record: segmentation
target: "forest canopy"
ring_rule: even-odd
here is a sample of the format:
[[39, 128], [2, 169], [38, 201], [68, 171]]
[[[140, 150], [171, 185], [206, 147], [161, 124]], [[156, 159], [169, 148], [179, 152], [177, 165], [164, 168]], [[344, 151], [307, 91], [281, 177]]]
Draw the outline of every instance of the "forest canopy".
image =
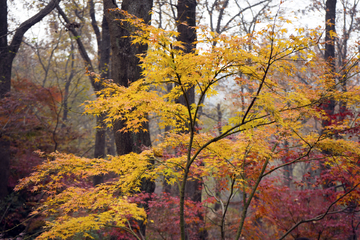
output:
[[[10, 89], [0, 100], [1, 141], [9, 146], [8, 153], [11, 168], [8, 194], [1, 199], [1, 237], [12, 237], [44, 239], [295, 239], [356, 239], [360, 234], [358, 213], [360, 156], [358, 107], [360, 100], [358, 49], [352, 46], [350, 35], [358, 25], [344, 25], [340, 35], [337, 17], [347, 20], [356, 19], [357, 4], [341, 2], [343, 10], [336, 9], [337, 0], [312, 1], [307, 10], [325, 13], [324, 26], [313, 29], [299, 26], [282, 13], [282, 3], [276, 4], [271, 1], [229, 1], [122, 1], [121, 5], [109, 0], [97, 3], [89, 1], [79, 4], [69, 1], [55, 4], [49, 23], [54, 40], [31, 45], [24, 40], [14, 65], [15, 73]], [[24, 75], [26, 66], [35, 66], [32, 74]], [[26, 54], [31, 56], [40, 63], [27, 63]], [[53, 28], [59, 19], [65, 30]], [[200, 18], [200, 8], [211, 17]], [[95, 41], [98, 47], [93, 49], [89, 43]], [[101, 25], [96, 20], [100, 15], [102, 19]], [[251, 20], [247, 11], [253, 12]]]

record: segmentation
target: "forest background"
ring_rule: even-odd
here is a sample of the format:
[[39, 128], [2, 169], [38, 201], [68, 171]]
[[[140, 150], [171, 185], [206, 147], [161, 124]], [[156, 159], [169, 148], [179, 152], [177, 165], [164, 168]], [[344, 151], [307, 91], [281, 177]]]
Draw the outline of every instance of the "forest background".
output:
[[[138, 239], [294, 239], [304, 236], [313, 239], [357, 239], [359, 235], [359, 131], [358, 107], [359, 101], [358, 50], [357, 35], [359, 30], [358, 1], [310, 1], [290, 11], [286, 1], [204, 0], [152, 1], [148, 0], [98, 1], [80, 1], [60, 0], [24, 2], [24, 7], [35, 15], [20, 22], [12, 13], [18, 3], [1, 0], [0, 5], [0, 120], [1, 128], [0, 151], [0, 204], [1, 239], [57, 238]], [[322, 19], [321, 25], [310, 29], [309, 15]], [[41, 37], [26, 35], [41, 21]]]

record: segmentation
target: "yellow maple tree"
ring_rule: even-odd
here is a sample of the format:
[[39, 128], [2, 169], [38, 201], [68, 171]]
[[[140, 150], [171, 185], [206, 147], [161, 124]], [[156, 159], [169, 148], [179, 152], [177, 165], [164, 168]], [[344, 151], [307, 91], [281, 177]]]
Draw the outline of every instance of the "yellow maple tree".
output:
[[[105, 159], [88, 159], [66, 154], [55, 153], [29, 177], [22, 180], [17, 190], [31, 185], [33, 191], [43, 190], [47, 198], [36, 211], [50, 216], [46, 230], [38, 239], [67, 238], [79, 233], [89, 237], [88, 231], [111, 226], [121, 228], [133, 234], [138, 239], [142, 239], [130, 225], [131, 219], [146, 220], [145, 210], [127, 199], [138, 192], [142, 179], [146, 178], [154, 180], [163, 177], [171, 184], [179, 184], [180, 218], [179, 229], [182, 239], [186, 239], [186, 228], [184, 210], [186, 181], [211, 176], [218, 179], [226, 179], [225, 187], [232, 193], [236, 190], [244, 193], [243, 206], [239, 216], [235, 239], [240, 239], [247, 222], [248, 211], [260, 184], [263, 179], [286, 165], [308, 160], [311, 153], [331, 149], [332, 155], [323, 159], [327, 165], [340, 164], [347, 168], [355, 165], [360, 149], [354, 141], [334, 138], [335, 134], [349, 127], [359, 120], [347, 118], [321, 132], [315, 131], [310, 123], [312, 119], [329, 118], [319, 107], [326, 99], [333, 98], [355, 106], [360, 100], [359, 87], [354, 86], [345, 93], [338, 91], [336, 86], [330, 83], [325, 64], [314, 51], [314, 45], [319, 43], [320, 35], [317, 30], [306, 31], [299, 29], [289, 37], [286, 30], [281, 27], [281, 20], [277, 20], [262, 30], [246, 36], [218, 35], [202, 28], [198, 29], [198, 47], [194, 53], [185, 53], [182, 43], [176, 40], [177, 32], [163, 30], [146, 24], [123, 11], [126, 18], [118, 22], [126, 21], [135, 27], [132, 36], [133, 44], [145, 44], [150, 47], [146, 55], [141, 55], [142, 78], [126, 87], [119, 86], [109, 81], [103, 90], [97, 93], [98, 99], [85, 103], [86, 113], [95, 115], [106, 114], [105, 122], [111, 127], [115, 120], [123, 120], [126, 124], [121, 131], [139, 132], [148, 120], [148, 116], [160, 118], [160, 127], [172, 126], [170, 130], [158, 145], [139, 154], [134, 153]], [[254, 90], [243, 95], [246, 107], [244, 111], [235, 111], [222, 128], [222, 133], [206, 132], [199, 133], [196, 128], [199, 123], [199, 112], [205, 98], [210, 99], [218, 93], [215, 87], [222, 81], [232, 81], [232, 93], [244, 85]], [[284, 141], [300, 148], [301, 153], [289, 163], [276, 165], [276, 161], [285, 147]], [[87, 183], [90, 178], [100, 174], [114, 175], [112, 180], [94, 187]], [[222, 239], [225, 239], [225, 221], [229, 203], [222, 206], [222, 217], [219, 224]], [[295, 75], [310, 69], [317, 69], [308, 78], [308, 83], [301, 82]], [[196, 104], [190, 104], [185, 93], [191, 88], [195, 88], [197, 95]], [[183, 150], [173, 157], [165, 157], [162, 153], [181, 146]], [[186, 105], [175, 103], [181, 94], [185, 96]], [[168, 83], [175, 85], [170, 91], [165, 91]], [[353, 67], [348, 71], [356, 72]]]

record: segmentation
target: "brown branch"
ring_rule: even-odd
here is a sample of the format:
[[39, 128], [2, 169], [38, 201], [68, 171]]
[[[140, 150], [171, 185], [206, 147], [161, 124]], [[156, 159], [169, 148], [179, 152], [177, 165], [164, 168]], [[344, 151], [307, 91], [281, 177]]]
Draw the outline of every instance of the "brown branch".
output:
[[34, 25], [40, 21], [54, 9], [58, 5], [61, 0], [53, 0], [47, 4], [45, 8], [44, 8], [32, 17], [27, 20], [20, 25], [15, 32], [14, 36], [9, 47], [10, 47], [10, 51], [15, 54], [17, 53], [23, 38], [24, 34]]
[[[95, 72], [90, 58], [88, 55], [84, 45], [82, 42], [80, 37], [78, 33], [74, 27], [72, 26], [71, 22], [59, 5], [57, 5], [56, 8], [63, 19], [66, 23], [68, 27], [68, 29], [73, 35], [74, 36], [77, 43], [79, 52], [85, 63], [85, 67], [91, 72]], [[93, 87], [95, 88], [96, 85], [95, 80], [90, 74], [89, 76], [90, 80]]]
[[280, 238], [277, 240], [281, 240], [283, 239], [301, 224], [309, 222], [322, 220], [326, 215], [334, 213], [336, 213], [339, 211], [334, 212], [330, 212], [330, 209], [338, 202], [353, 191], [360, 185], [360, 183], [358, 183], [347, 192], [331, 204], [329, 206], [326, 211], [322, 214], [310, 219], [302, 220], [300, 221], [292, 227]]

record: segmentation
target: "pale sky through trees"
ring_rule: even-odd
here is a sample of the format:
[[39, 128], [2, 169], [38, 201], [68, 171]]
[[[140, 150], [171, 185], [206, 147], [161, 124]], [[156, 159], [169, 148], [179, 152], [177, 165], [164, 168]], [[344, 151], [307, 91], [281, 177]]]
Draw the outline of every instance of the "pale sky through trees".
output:
[[[310, 2], [309, 0], [284, 0], [280, 7], [280, 11], [287, 14], [283, 14], [284, 17], [289, 17], [293, 21], [293, 25], [297, 27], [314, 28], [319, 26], [323, 26], [324, 13], [317, 11], [311, 11], [311, 12], [306, 9], [309, 6]], [[32, 16], [37, 12], [32, 9], [27, 9], [23, 3], [25, 1], [14, 1], [9, 3], [9, 10], [11, 18], [15, 23], [11, 20], [9, 27], [11, 32], [17, 26], [27, 19]], [[42, 21], [31, 28], [24, 36], [31, 39], [39, 39], [46, 38], [47, 33], [45, 32], [46, 25], [45, 23], [50, 16], [46, 16]], [[272, 16], [279, 10], [279, 6], [280, 0], [276, 0], [270, 5], [275, 6], [272, 10]], [[205, 24], [208, 22], [204, 19], [203, 24]], [[296, 14], [297, 19], [293, 18]], [[100, 21], [101, 17], [98, 17], [99, 22]], [[253, 0], [249, 3], [256, 1]], [[339, 3], [338, 7], [341, 5]]]

